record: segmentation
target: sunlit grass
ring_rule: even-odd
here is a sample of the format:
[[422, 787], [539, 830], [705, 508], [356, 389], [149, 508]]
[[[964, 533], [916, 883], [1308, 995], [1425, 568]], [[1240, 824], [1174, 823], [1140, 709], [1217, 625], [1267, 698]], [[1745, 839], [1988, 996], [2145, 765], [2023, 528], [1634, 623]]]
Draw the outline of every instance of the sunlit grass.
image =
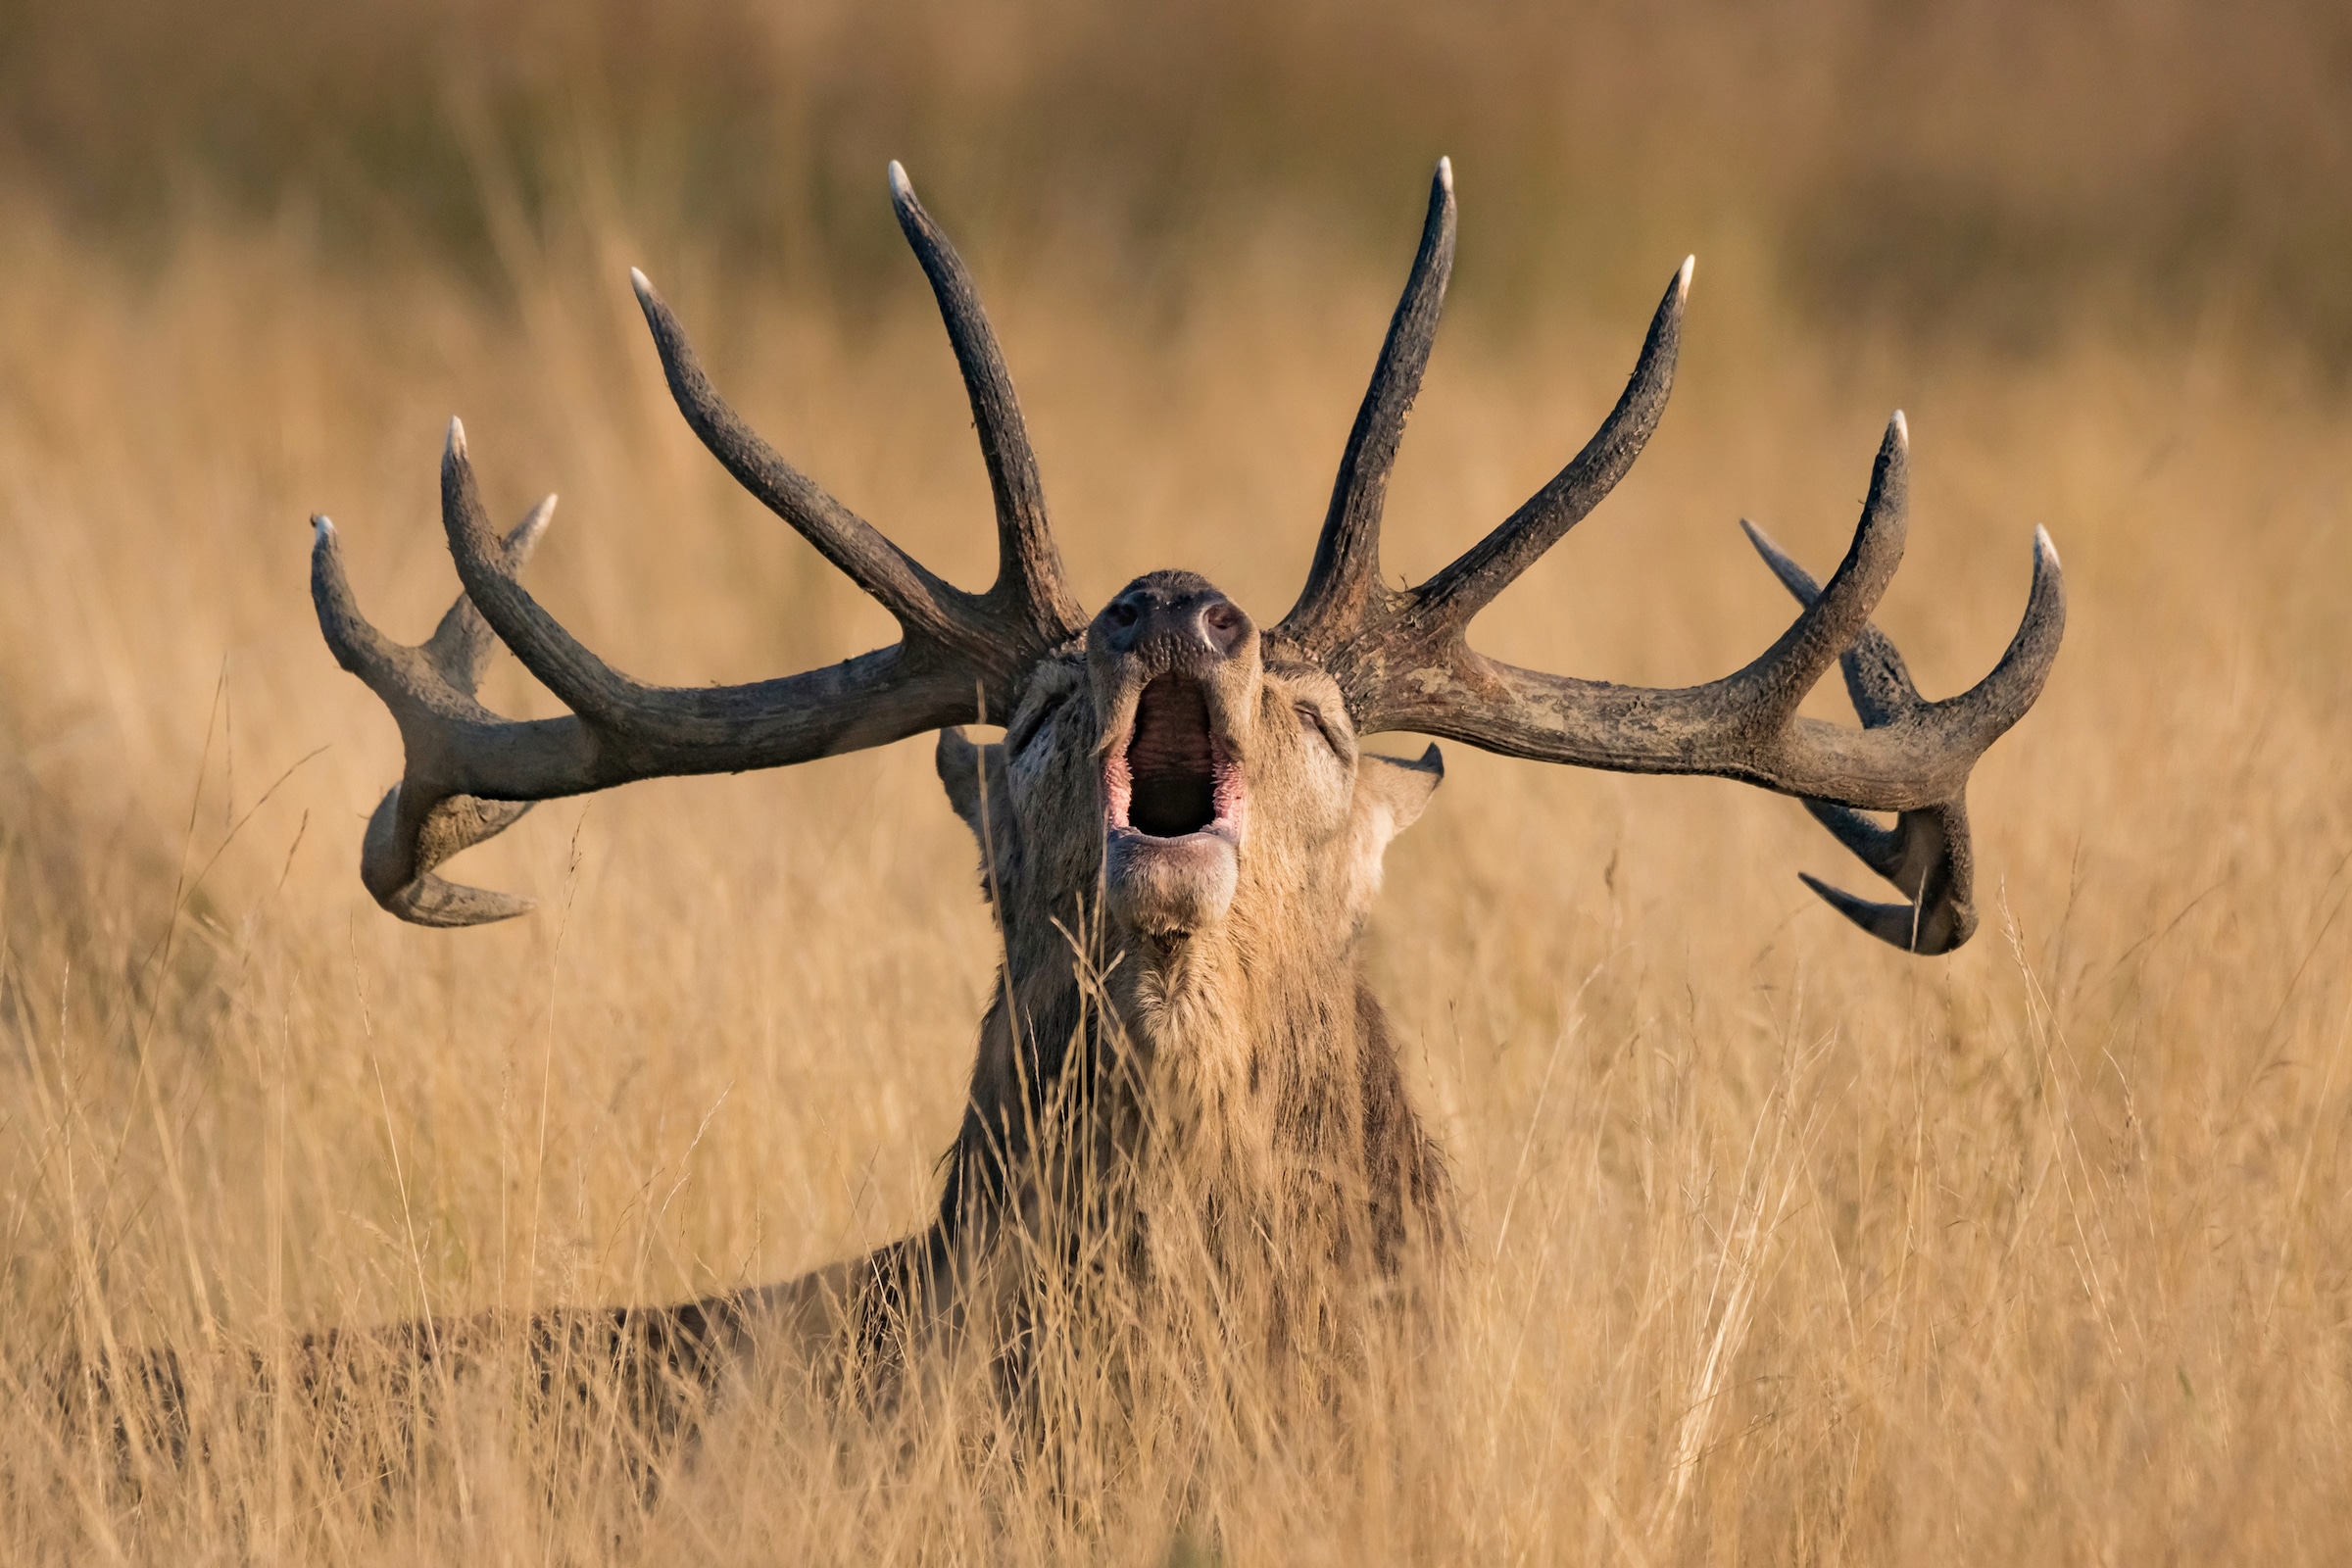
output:
[[[1676, 406], [1633, 479], [1479, 624], [1480, 645], [1527, 663], [1656, 684], [1713, 676], [1768, 643], [1788, 610], [1732, 523], [1752, 514], [1818, 568], [1843, 548], [1888, 409], [1908, 410], [1916, 459], [1910, 558], [1880, 617], [1938, 697], [1990, 667], [2022, 609], [2034, 523], [2065, 553], [2074, 617], [2048, 695], [1976, 775], [1982, 935], [1952, 959], [1912, 961], [1848, 930], [1795, 882], [1798, 867], [1868, 885], [1792, 804], [1724, 783], [1580, 775], [1448, 749], [1449, 783], [1394, 855], [1368, 958], [1464, 1198], [1469, 1232], [1443, 1337], [1357, 1430], [1144, 1449], [1102, 1469], [1010, 1464], [970, 1368], [948, 1370], [886, 1431], [827, 1423], [787, 1369], [723, 1409], [696, 1448], [648, 1454], [605, 1415], [550, 1417], [495, 1369], [456, 1395], [393, 1482], [354, 1480], [357, 1439], [222, 1373], [318, 1326], [684, 1296], [785, 1277], [905, 1233], [932, 1203], [993, 962], [968, 847], [918, 742], [769, 776], [671, 782], [544, 808], [461, 869], [542, 901], [530, 919], [463, 934], [403, 928], [368, 903], [355, 874], [361, 821], [399, 766], [392, 725], [320, 646], [306, 596], [307, 514], [336, 516], [365, 605], [396, 636], [418, 636], [455, 589], [432, 509], [440, 429], [459, 411], [497, 511], [564, 494], [533, 586], [622, 668], [670, 681], [746, 678], [840, 658], [885, 639], [889, 624], [720, 475], [669, 410], [620, 270], [646, 259], [742, 409], [808, 469], [938, 570], [976, 584], [991, 563], [986, 487], [938, 325], [912, 308], [867, 317], [716, 281], [725, 270], [618, 228], [508, 260], [512, 311], [428, 268], [335, 282], [297, 238], [191, 224], [161, 270], [122, 272], [26, 213], [5, 229], [12, 306], [0, 318], [0, 1080], [2, 1554], [13, 1560], [1324, 1560], [2277, 1561], [2340, 1555], [2352, 1403], [2347, 933], [2352, 445], [2345, 409], [2223, 339], [2163, 351], [2073, 337], [2021, 361], [1814, 339], [1740, 263], [1702, 256]], [[1172, 284], [1183, 308], [1147, 316], [1064, 257], [985, 270], [1083, 600], [1158, 564], [1202, 569], [1263, 618], [1289, 604], [1411, 238], [1408, 208], [1390, 268], [1286, 233]], [[1390, 504], [1390, 573], [1430, 571], [1549, 476], [1619, 388], [1671, 255], [1611, 260], [1633, 281], [1532, 321], [1443, 337]], [[196, 1369], [199, 1463], [133, 1456], [46, 1402], [48, 1368], [105, 1346], [181, 1346]], [[507, 711], [551, 710], [510, 662], [491, 683]]]

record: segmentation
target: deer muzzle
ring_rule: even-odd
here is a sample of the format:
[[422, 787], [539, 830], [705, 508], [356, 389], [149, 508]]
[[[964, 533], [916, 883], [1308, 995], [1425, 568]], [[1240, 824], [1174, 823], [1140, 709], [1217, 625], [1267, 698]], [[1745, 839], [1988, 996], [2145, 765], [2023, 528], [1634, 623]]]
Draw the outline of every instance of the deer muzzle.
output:
[[1169, 674], [1152, 679], [1138, 697], [1132, 730], [1102, 760], [1107, 885], [1115, 915], [1156, 936], [1194, 930], [1221, 918], [1235, 892], [1247, 798], [1245, 772], [1231, 749], [1213, 732], [1203, 687], [1183, 675]]
[[1132, 929], [1162, 938], [1197, 930], [1222, 919], [1234, 897], [1247, 819], [1249, 725], [1261, 676], [1256, 629], [1220, 592], [1188, 574], [1156, 573], [1130, 586], [1089, 629], [1089, 660], [1102, 724], [1101, 774], [1104, 815], [1106, 891], [1112, 917]]

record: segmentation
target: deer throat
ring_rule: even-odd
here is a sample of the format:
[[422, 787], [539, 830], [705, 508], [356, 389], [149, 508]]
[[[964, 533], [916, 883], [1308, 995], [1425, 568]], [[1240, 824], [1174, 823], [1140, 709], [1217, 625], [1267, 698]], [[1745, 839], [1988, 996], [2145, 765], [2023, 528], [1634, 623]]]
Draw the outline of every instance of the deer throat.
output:
[[1178, 672], [1152, 678], [1138, 699], [1130, 731], [1106, 750], [1102, 766], [1107, 905], [1114, 919], [1135, 932], [1163, 940], [1189, 935], [1221, 922], [1235, 895], [1246, 816], [1247, 791], [1244, 770], [1212, 721], [1208, 692], [1199, 681]]

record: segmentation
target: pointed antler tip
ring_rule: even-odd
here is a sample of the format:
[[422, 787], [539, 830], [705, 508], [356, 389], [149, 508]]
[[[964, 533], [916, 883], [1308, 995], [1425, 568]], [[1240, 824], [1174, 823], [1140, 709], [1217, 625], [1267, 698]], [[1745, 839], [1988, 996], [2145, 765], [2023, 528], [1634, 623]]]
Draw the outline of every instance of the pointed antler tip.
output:
[[1441, 156], [1436, 167], [1435, 177], [1439, 185], [1447, 193], [1451, 193], [1454, 187], [1453, 172], [1449, 156]]
[[335, 537], [335, 530], [331, 519], [324, 514], [313, 514], [310, 520], [314, 528], [315, 545], [322, 546]]
[[513, 542], [527, 548], [544, 532], [551, 519], [559, 498], [555, 493], [549, 493], [538, 502], [514, 531]]
[[1908, 442], [1907, 418], [1902, 410], [1895, 410], [1890, 418], [1888, 428], [1889, 437], [1899, 446], [1907, 450]]
[[1686, 256], [1678, 270], [1676, 287], [1678, 300], [1687, 299], [1694, 271], [1695, 258], [1694, 254]]
[[466, 454], [466, 446], [465, 433], [461, 418], [453, 415], [448, 429], [445, 448], [445, 460], [463, 460]]
[[2061, 566], [2060, 556], [2045, 527], [2037, 525], [2034, 532], [2034, 546], [2037, 559], [2045, 562], [2052, 569]]
[[1797, 874], [1799, 881], [1845, 918], [1875, 935], [1885, 935], [1873, 927], [1871, 916], [1884, 906], [1877, 906], [1801, 869]]
[[895, 202], [903, 204], [913, 201], [912, 188], [903, 165], [893, 158], [888, 165], [887, 175], [889, 187]]
[[1818, 596], [1819, 587], [1809, 573], [1789, 556], [1753, 520], [1741, 516], [1740, 523], [1749, 542], [1768, 567], [1800, 604], [1810, 606]]
[[645, 273], [639, 268], [631, 267], [629, 270], [629, 277], [633, 292], [642, 304], [650, 303], [654, 293], [653, 287]]

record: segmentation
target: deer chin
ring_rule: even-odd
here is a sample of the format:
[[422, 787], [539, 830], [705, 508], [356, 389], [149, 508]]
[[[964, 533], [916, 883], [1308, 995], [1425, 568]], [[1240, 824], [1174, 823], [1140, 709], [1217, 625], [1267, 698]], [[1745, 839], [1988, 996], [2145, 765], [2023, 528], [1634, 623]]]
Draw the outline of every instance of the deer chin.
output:
[[1105, 750], [1102, 770], [1108, 912], [1123, 926], [1155, 938], [1196, 932], [1222, 920], [1235, 893], [1248, 796], [1244, 768], [1210, 718], [1208, 694], [1198, 681], [1179, 675], [1164, 675], [1150, 682], [1139, 697], [1127, 734]]
[[1109, 912], [1120, 926], [1156, 938], [1182, 937], [1212, 926], [1224, 919], [1238, 882], [1238, 834], [1223, 825], [1174, 838], [1158, 838], [1115, 825], [1108, 830], [1106, 842], [1106, 894]]

